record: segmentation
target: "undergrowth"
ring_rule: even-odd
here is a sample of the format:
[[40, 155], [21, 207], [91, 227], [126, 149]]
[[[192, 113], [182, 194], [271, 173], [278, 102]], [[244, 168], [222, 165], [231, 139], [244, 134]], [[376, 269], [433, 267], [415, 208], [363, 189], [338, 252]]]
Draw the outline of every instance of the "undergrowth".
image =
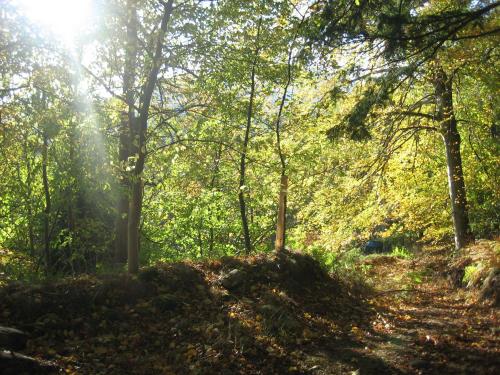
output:
[[403, 259], [410, 259], [414, 258], [414, 254], [404, 246], [397, 246], [392, 249], [391, 256], [392, 256]]

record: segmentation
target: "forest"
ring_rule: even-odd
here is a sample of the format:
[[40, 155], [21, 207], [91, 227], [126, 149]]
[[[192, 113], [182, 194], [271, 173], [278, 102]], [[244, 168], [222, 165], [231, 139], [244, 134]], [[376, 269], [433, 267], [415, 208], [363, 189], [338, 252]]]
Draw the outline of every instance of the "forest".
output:
[[66, 373], [75, 374], [496, 374], [500, 369], [498, 315], [500, 279], [500, 69], [500, 1], [483, 0], [0, 0], [0, 372], [8, 374]]

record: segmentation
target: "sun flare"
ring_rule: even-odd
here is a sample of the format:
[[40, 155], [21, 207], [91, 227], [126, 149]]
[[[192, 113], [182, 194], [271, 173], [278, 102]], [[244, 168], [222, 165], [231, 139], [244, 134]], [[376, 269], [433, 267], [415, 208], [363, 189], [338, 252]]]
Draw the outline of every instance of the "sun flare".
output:
[[70, 46], [76, 38], [90, 21], [92, 0], [17, 0], [20, 9], [27, 17], [36, 24], [48, 30], [58, 39]]

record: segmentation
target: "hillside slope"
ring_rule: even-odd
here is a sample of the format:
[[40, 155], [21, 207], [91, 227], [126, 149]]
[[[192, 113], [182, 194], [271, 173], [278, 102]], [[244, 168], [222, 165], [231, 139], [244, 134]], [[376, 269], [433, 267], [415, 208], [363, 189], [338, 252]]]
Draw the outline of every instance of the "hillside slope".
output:
[[[375, 291], [328, 275], [310, 256], [287, 252], [279, 255], [224, 259], [210, 262], [164, 264], [142, 270], [138, 277], [119, 275], [103, 277], [82, 277], [36, 286], [12, 284], [0, 290], [0, 325], [18, 327], [31, 335], [24, 353], [38, 359], [49, 361], [70, 374], [348, 374], [352, 372], [361, 374], [496, 373], [499, 367], [497, 329], [497, 311], [485, 305], [466, 306], [460, 292], [450, 292], [438, 270], [445, 254], [440, 251], [412, 261], [382, 256], [365, 261], [365, 266], [375, 283]], [[392, 290], [392, 285], [401, 289], [401, 275], [410, 281], [415, 272], [422, 272], [422, 280], [417, 286], [411, 285], [402, 292]], [[4, 363], [4, 373], [9, 371]]]

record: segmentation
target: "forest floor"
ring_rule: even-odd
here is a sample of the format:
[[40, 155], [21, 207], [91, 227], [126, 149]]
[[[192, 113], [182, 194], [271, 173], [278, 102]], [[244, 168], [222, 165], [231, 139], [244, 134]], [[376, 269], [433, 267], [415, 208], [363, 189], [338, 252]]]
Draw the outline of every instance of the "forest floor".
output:
[[[24, 354], [37, 358], [43, 366], [25, 372], [32, 374], [52, 371], [50, 364], [69, 374], [378, 374], [496, 374], [500, 371], [498, 310], [476, 301], [474, 295], [462, 289], [451, 289], [444, 274], [448, 258], [444, 249], [427, 249], [414, 259], [402, 259], [385, 255], [366, 257], [358, 266], [359, 272], [367, 274], [371, 287], [327, 274], [308, 256], [293, 253], [245, 258], [227, 258], [213, 262], [164, 264], [142, 270], [138, 276], [115, 275], [103, 277], [82, 277], [34, 286], [13, 283], [0, 289], [0, 325], [21, 328], [31, 336]], [[0, 374], [21, 374], [20, 370], [4, 368], [0, 360]]]
[[478, 300], [478, 293], [461, 288], [451, 288], [445, 271], [448, 267], [450, 249], [425, 249], [414, 259], [409, 260], [392, 257], [378, 257], [364, 262], [370, 266], [367, 275], [377, 287], [372, 300], [385, 324], [377, 326], [377, 331], [380, 335], [371, 341], [366, 338], [367, 350], [372, 352], [374, 356], [383, 360], [396, 373], [447, 374], [498, 374], [500, 370], [499, 310]]

